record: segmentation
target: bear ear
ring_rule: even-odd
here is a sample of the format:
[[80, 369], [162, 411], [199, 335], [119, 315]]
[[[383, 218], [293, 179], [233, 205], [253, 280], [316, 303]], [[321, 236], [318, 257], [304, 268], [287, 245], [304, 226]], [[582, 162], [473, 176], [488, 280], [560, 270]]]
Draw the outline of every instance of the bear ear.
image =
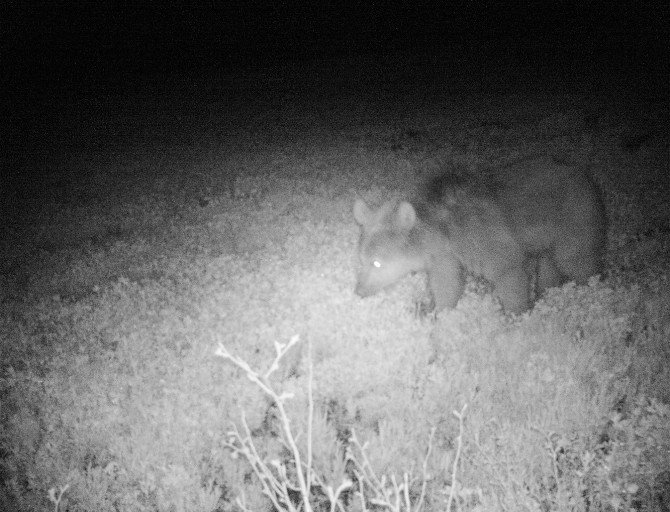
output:
[[397, 217], [398, 227], [408, 230], [412, 228], [416, 222], [416, 212], [414, 208], [410, 203], [404, 201], [399, 204], [397, 213]]
[[371, 211], [365, 201], [361, 199], [356, 199], [353, 209], [353, 213], [355, 221], [360, 225], [363, 225], [367, 222], [371, 215]]

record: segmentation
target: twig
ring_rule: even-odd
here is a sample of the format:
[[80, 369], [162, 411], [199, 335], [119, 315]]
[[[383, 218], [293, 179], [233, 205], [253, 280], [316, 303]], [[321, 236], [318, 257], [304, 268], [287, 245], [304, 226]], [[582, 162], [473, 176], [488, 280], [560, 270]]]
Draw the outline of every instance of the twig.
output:
[[427, 452], [423, 462], [422, 473], [422, 485], [420, 497], [416, 507], [415, 506], [414, 512], [420, 512], [424, 502], [426, 489], [427, 485], [427, 468], [428, 462], [432, 449], [432, 445], [436, 429], [434, 426], [431, 430]]
[[[246, 372], [248, 378], [273, 400], [277, 408], [286, 443], [292, 454], [296, 469], [296, 474], [301, 495], [303, 499], [304, 512], [312, 512], [311, 505], [309, 501], [310, 492], [302, 468], [301, 456], [292, 431], [289, 418], [284, 406], [286, 400], [294, 396], [289, 393], [277, 394], [272, 388], [268, 380], [270, 375], [277, 370], [279, 362], [289, 349], [299, 341], [299, 335], [294, 335], [287, 344], [275, 343], [276, 356], [270, 367], [262, 377], [255, 371], [242, 359], [232, 355], [220, 342], [215, 354], [229, 360]], [[261, 460], [255, 450], [254, 443], [250, 441], [245, 444], [252, 449], [257, 460]], [[311, 468], [307, 468], [305, 472], [308, 480], [311, 473]], [[250, 434], [245, 424], [248, 439], [250, 440]], [[281, 493], [288, 495], [284, 486]], [[250, 461], [254, 467], [254, 462]], [[273, 478], [274, 482], [279, 482]]]
[[457, 438], [457, 450], [452, 467], [451, 486], [447, 506], [447, 512], [450, 512], [454, 497], [455, 492], [457, 485], [457, 475], [458, 465], [462, 448], [462, 444], [464, 417], [467, 406], [465, 403], [460, 412], [454, 411], [452, 412], [459, 420], [459, 434]]

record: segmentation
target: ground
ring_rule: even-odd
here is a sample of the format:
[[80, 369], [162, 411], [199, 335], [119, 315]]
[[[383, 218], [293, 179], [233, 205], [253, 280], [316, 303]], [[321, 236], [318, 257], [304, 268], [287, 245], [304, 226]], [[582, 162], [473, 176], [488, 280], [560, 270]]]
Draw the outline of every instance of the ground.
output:
[[[354, 433], [366, 446], [371, 472], [410, 479], [408, 499], [419, 500], [424, 460], [431, 474], [421, 506], [436, 511], [457, 500], [460, 510], [566, 510], [578, 499], [620, 510], [661, 510], [667, 500], [669, 369], [668, 324], [668, 99], [649, 82], [633, 91], [621, 75], [530, 76], [519, 69], [486, 75], [480, 65], [454, 75], [451, 62], [402, 56], [375, 58], [308, 61], [290, 68], [242, 69], [232, 73], [138, 77], [131, 83], [84, 90], [29, 108], [40, 122], [27, 122], [8, 149], [13, 175], [3, 193], [1, 304], [3, 505], [26, 510], [49, 508], [48, 489], [64, 489], [61, 510], [228, 510], [243, 495], [250, 511], [268, 507], [247, 459], [230, 457], [245, 441], [241, 411], [261, 459], [283, 461], [293, 479], [292, 457], [277, 440], [287, 434], [265, 396], [236, 366], [214, 354], [219, 344], [263, 374], [270, 366], [278, 343], [301, 337], [268, 380], [274, 389], [295, 393], [287, 408], [299, 450], [307, 453], [306, 432], [314, 439], [313, 468], [321, 483], [336, 487], [353, 473], [342, 459]], [[418, 274], [376, 297], [363, 300], [354, 295], [353, 261], [357, 232], [350, 208], [358, 195], [375, 202], [406, 191], [448, 162], [464, 163], [472, 171], [536, 153], [556, 155], [587, 168], [602, 191], [609, 219], [607, 272], [588, 286], [553, 289], [531, 312], [519, 317], [504, 316], [482, 283], [471, 281], [457, 309], [434, 317], [423, 315], [424, 283]], [[233, 421], [243, 434], [237, 441], [227, 435]], [[307, 423], [310, 380], [315, 416]], [[466, 405], [464, 425], [452, 416]], [[315, 507], [326, 498], [314, 491]]]

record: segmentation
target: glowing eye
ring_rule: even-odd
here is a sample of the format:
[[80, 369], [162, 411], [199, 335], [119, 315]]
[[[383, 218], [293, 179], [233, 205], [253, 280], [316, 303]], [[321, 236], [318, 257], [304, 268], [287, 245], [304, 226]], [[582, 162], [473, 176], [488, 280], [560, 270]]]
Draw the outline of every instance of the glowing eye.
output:
[[381, 268], [382, 265], [381, 264], [378, 260], [374, 260], [372, 263], [373, 266], [377, 268]]

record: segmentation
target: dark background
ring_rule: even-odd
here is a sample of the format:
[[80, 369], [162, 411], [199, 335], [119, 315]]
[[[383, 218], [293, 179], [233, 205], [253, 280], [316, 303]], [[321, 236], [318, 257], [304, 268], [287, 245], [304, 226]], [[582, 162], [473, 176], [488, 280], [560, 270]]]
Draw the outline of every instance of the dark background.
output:
[[[177, 121], [171, 129], [176, 138], [186, 139], [195, 131], [185, 127], [178, 133], [178, 109], [192, 109], [172, 84], [191, 84], [191, 99], [205, 111], [212, 101], [229, 100], [231, 119], [238, 104], [240, 117], [254, 95], [283, 98], [273, 87], [304, 87], [306, 97], [327, 87], [332, 97], [349, 87], [349, 98], [384, 90], [440, 88], [455, 96], [466, 86], [474, 94], [498, 92], [523, 94], [528, 88], [595, 93], [608, 89], [607, 103], [629, 102], [630, 94], [650, 98], [668, 107], [668, 44], [670, 20], [662, 2], [511, 2], [455, 1], [353, 2], [339, 1], [285, 2], [204, 0], [200, 2], [4, 2], [0, 8], [0, 110], [2, 190], [0, 196], [13, 199], [3, 201], [3, 210], [19, 211], [28, 190], [40, 191], [70, 156], [86, 145], [124, 144], [121, 131], [142, 131], [142, 125], [162, 127], [162, 121], [147, 118], [147, 99], [168, 98], [163, 106]], [[265, 68], [278, 78], [260, 91], [258, 80], [246, 78], [235, 92], [219, 85], [230, 76], [261, 77]], [[323, 74], [315, 83], [308, 74], [316, 69]], [[136, 127], [124, 125], [133, 111]]]
[[348, 2], [331, 0], [306, 2], [220, 1], [194, 2], [134, 2], [121, 9], [115, 2], [8, 2], [0, 13], [2, 40], [3, 75], [6, 87], [22, 85], [31, 89], [62, 84], [81, 85], [92, 79], [113, 81], [148, 73], [177, 72], [192, 73], [207, 68], [231, 69], [273, 63], [370, 54], [427, 54], [451, 56], [481, 52], [490, 58], [503, 54], [509, 63], [521, 66], [575, 66], [581, 69], [597, 62], [662, 78], [668, 70], [668, 17], [663, 2], [496, 2], [462, 1]]

